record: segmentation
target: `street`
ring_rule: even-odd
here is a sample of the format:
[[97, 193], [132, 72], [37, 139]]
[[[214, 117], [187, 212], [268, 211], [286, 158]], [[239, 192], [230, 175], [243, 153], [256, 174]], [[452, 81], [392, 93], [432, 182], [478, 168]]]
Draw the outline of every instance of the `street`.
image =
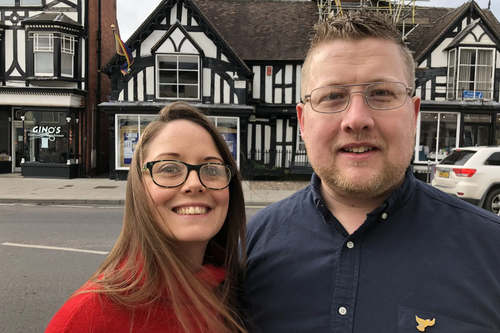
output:
[[[123, 206], [77, 206], [14, 204], [0, 204], [0, 333], [42, 332], [53, 315], [70, 295], [85, 282], [103, 261], [119, 235], [123, 217]], [[247, 219], [252, 216], [261, 208], [247, 208]]]

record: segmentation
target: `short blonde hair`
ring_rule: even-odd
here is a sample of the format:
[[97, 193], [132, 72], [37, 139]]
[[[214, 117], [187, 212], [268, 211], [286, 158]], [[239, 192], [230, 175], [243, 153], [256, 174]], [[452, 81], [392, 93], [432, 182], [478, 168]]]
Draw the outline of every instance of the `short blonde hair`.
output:
[[405, 75], [409, 85], [413, 88], [415, 81], [415, 66], [413, 57], [411, 52], [404, 43], [401, 34], [393, 20], [389, 15], [371, 11], [360, 10], [362, 11], [348, 11], [341, 15], [334, 17], [328, 17], [321, 22], [315, 25], [310, 47], [302, 68], [301, 81], [301, 95], [303, 100], [305, 94], [310, 93], [306, 91], [308, 83], [311, 61], [314, 49], [318, 46], [325, 43], [337, 40], [350, 41], [355, 41], [370, 38], [379, 38], [391, 41], [400, 46], [401, 52], [403, 59]]

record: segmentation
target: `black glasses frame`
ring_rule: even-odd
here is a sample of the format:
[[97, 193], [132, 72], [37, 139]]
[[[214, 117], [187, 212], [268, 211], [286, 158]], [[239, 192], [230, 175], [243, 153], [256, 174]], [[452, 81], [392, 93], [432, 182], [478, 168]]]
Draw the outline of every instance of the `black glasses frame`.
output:
[[[205, 163], [197, 165], [188, 164], [182, 161], [176, 160], [158, 160], [154, 161], [150, 161], [144, 164], [142, 169], [143, 173], [149, 169], [151, 178], [156, 185], [160, 187], [169, 188], [173, 188], [178, 187], [184, 184], [192, 170], [196, 171], [198, 178], [200, 182], [205, 188], [215, 190], [222, 190], [228, 187], [230, 183], [232, 178], [236, 172], [235, 168], [229, 165], [221, 163]], [[175, 162], [183, 164], [187, 167], [187, 171], [185, 179], [179, 184], [174, 186], [167, 186], [158, 184], [155, 180], [153, 174], [153, 165], [159, 162]], [[229, 169], [230, 173], [229, 179], [227, 185], [221, 188], [215, 188], [207, 186], [204, 184], [201, 178], [200, 173], [201, 168], [207, 165], [219, 165], [227, 167]]]
[[[379, 82], [365, 83], [344, 85], [340, 85], [324, 86], [313, 89], [311, 93], [304, 95], [304, 103], [307, 103], [307, 99], [311, 100], [311, 94], [316, 90], [329, 87], [338, 87], [345, 88], [349, 91], [349, 95], [347, 101], [347, 103], [344, 109], [337, 111], [319, 111], [315, 109], [310, 101], [311, 107], [315, 112], [322, 113], [333, 114], [342, 112], [346, 110], [350, 104], [351, 100], [351, 94], [356, 93], [363, 93], [363, 98], [367, 106], [374, 110], [391, 110], [402, 106], [406, 104], [406, 98], [402, 105], [396, 107], [385, 109], [387, 108], [381, 109], [374, 108], [367, 102], [366, 90], [369, 86], [378, 84], [393, 83], [401, 84], [404, 86], [409, 97], [412, 97], [413, 91], [413, 87], [407, 87], [405, 83], [393, 81], [389, 81], [387, 82]], [[365, 86], [365, 90], [354, 91], [350, 91], [348, 87], [352, 87], [353, 86]]]

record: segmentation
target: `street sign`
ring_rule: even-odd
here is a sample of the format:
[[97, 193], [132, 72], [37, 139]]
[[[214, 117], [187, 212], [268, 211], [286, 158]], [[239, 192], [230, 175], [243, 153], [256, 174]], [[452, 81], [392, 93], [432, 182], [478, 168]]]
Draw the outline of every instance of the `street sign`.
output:
[[483, 97], [484, 93], [481, 91], [463, 91], [463, 98], [466, 99], [483, 99]]

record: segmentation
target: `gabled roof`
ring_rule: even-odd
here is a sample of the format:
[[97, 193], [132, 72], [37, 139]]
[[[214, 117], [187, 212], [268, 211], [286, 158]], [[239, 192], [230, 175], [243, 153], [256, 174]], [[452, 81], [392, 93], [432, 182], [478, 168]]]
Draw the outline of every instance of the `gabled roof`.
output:
[[302, 61], [305, 57], [310, 43], [310, 36], [313, 26], [318, 20], [318, 9], [315, 1], [245, 0], [193, 0], [199, 8], [203, 11], [207, 18], [217, 30], [232, 47], [239, 56], [246, 61], [251, 60], [263, 60], [267, 61], [282, 60], [298, 60]]
[[62, 13], [43, 12], [39, 14], [32, 17], [25, 18], [22, 22], [24, 24], [56, 24], [73, 27], [82, 28], [80, 24], [69, 17]]
[[479, 18], [470, 23], [467, 27], [460, 32], [447, 47], [447, 49], [453, 48], [458, 46], [463, 39], [478, 25], [480, 24], [481, 19]]
[[[236, 63], [246, 74], [248, 76], [252, 75], [252, 71], [224, 39], [223, 37], [206, 17], [202, 11], [198, 8], [193, 0], [184, 0], [180, 1], [166, 0], [162, 0], [156, 8], [143, 22], [129, 38], [126, 43], [128, 45], [132, 52], [154, 31], [157, 26], [161, 24], [162, 19], [157, 19], [160, 17], [165, 17], [164, 11], [165, 12], [174, 5], [184, 2], [194, 13], [194, 15], [199, 16], [203, 20], [202, 24], [206, 26], [206, 29], [215, 33], [209, 33], [209, 38], [213, 38], [217, 44], [221, 44], [224, 53], [228, 60]], [[109, 72], [112, 66], [119, 66], [120, 57], [116, 55], [103, 66], [103, 72]]]
[[[475, 1], [469, 0], [457, 8], [421, 7], [416, 11], [416, 16], [420, 18], [428, 18], [428, 23], [419, 25], [415, 30], [410, 33], [406, 40], [409, 42], [409, 47], [414, 53], [414, 59], [418, 62], [422, 60], [425, 56], [436, 44], [460, 19], [467, 15], [467, 11], [475, 11], [481, 19], [484, 25], [491, 29], [496, 35], [497, 39], [500, 38], [500, 24], [490, 10], [480, 8]], [[472, 28], [470, 24], [468, 28]]]

